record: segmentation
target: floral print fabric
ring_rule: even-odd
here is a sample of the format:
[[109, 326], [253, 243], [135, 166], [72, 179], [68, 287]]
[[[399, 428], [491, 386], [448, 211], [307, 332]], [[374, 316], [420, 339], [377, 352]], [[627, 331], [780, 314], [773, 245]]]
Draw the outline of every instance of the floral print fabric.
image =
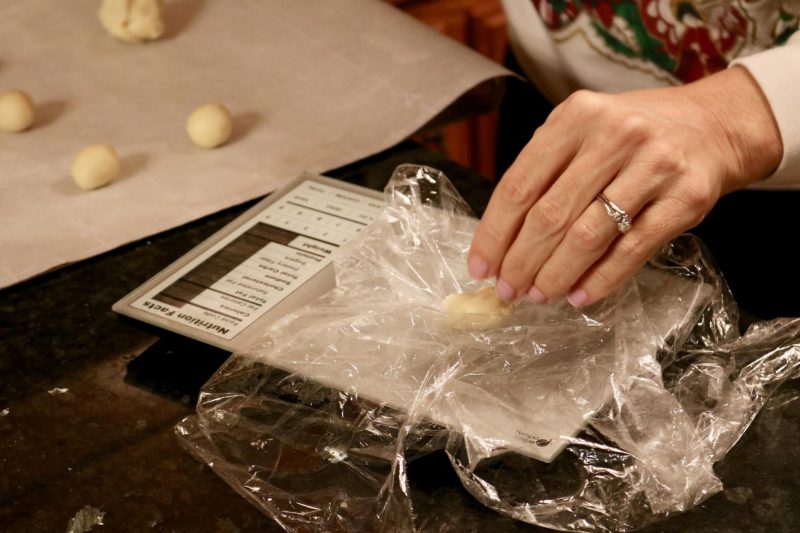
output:
[[553, 33], [556, 40], [566, 40], [582, 35], [589, 40], [593, 48], [615, 61], [664, 74], [680, 82], [690, 82], [723, 69], [735, 58], [783, 44], [798, 28], [800, 21], [800, 0], [531, 0], [548, 29]]

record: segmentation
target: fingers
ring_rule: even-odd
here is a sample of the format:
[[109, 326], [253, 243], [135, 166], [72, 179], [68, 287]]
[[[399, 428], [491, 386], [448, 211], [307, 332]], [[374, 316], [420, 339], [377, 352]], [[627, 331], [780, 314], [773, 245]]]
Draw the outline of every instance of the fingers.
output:
[[572, 133], [568, 135], [562, 131], [570, 124], [560, 121], [547, 121], [537, 132], [499, 182], [475, 233], [468, 257], [468, 268], [471, 276], [480, 279], [498, 275], [501, 262], [523, 224], [529, 210], [538, 200], [569, 161], [573, 158], [579, 147], [580, 137]]
[[618, 288], [651, 258], [660, 249], [663, 244], [673, 239], [692, 226], [695, 220], [680, 210], [670, 201], [662, 201], [645, 208], [636, 218], [630, 231], [616, 239], [602, 258], [590, 268], [583, 278], [574, 286], [567, 299], [574, 307], [583, 307], [596, 302], [605, 297]]
[[[605, 254], [612, 242], [620, 236], [618, 227], [598, 200], [594, 200], [568, 230], [564, 238], [536, 273], [528, 295], [537, 303], [553, 301], [567, 294], [570, 289], [586, 272], [589, 268]], [[635, 164], [627, 168], [602, 192], [634, 220], [646, 205], [655, 198], [659, 188], [659, 180], [645, 180]]]
[[[499, 298], [509, 300], [526, 292], [542, 266], [576, 226], [577, 221], [589, 210], [592, 220], [585, 220], [577, 226], [591, 232], [592, 236], [582, 235], [586, 240], [595, 240], [598, 236], [604, 241], [596, 244], [607, 246], [615, 235], [608, 230], [604, 236], [594, 235], [596, 228], [608, 228], [610, 220], [605, 211], [597, 212], [592, 205], [595, 198], [617, 174], [625, 163], [626, 153], [620, 149], [602, 157], [603, 147], [599, 146], [577, 155], [567, 168], [529, 211], [521, 228], [502, 261], [497, 284]], [[638, 190], [642, 188], [634, 183], [629, 186], [639, 196], [647, 194]], [[637, 199], [629, 203], [639, 208], [644, 204]], [[589, 268], [591, 262], [583, 267]]]

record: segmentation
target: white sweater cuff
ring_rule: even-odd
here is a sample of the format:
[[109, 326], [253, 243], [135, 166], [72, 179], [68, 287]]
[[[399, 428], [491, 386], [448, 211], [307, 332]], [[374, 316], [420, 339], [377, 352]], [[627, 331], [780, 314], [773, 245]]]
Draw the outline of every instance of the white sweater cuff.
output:
[[746, 68], [758, 83], [771, 107], [778, 126], [783, 144], [783, 158], [779, 166], [773, 174], [764, 180], [753, 185], [753, 188], [800, 188], [800, 32], [796, 32], [785, 45], [735, 60], [731, 65], [740, 65]]

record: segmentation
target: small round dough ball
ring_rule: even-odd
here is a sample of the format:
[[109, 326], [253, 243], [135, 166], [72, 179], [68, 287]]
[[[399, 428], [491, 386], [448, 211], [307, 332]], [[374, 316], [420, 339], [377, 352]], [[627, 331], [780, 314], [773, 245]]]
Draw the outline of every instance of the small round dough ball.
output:
[[106, 185], [118, 177], [120, 169], [120, 162], [116, 152], [112, 146], [107, 144], [94, 144], [79, 151], [72, 163], [72, 176], [77, 185], [85, 190], [92, 190]]
[[27, 93], [19, 90], [13, 90], [0, 95], [0, 130], [13, 133], [21, 132], [31, 127], [35, 120], [35, 110], [33, 101]]
[[211, 103], [200, 106], [192, 112], [187, 121], [186, 127], [188, 135], [195, 144], [201, 147], [208, 148], [214, 148], [222, 145], [228, 141], [233, 130], [233, 121], [230, 113], [223, 105], [216, 103]]
[[101, 23], [108, 32], [117, 39], [130, 43], [140, 43], [150, 40], [156, 40], [162, 36], [165, 29], [163, 21], [161, 0], [104, 0], [97, 15]]

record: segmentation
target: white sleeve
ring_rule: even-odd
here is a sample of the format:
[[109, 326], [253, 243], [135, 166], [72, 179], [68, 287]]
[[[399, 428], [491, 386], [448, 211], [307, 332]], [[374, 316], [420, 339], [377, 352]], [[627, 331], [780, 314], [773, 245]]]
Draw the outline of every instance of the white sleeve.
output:
[[740, 65], [746, 68], [758, 83], [771, 107], [778, 126], [783, 144], [783, 158], [779, 166], [773, 174], [764, 180], [753, 185], [752, 188], [800, 188], [800, 31], [796, 31], [786, 44], [768, 50], [735, 60], [731, 65]]

